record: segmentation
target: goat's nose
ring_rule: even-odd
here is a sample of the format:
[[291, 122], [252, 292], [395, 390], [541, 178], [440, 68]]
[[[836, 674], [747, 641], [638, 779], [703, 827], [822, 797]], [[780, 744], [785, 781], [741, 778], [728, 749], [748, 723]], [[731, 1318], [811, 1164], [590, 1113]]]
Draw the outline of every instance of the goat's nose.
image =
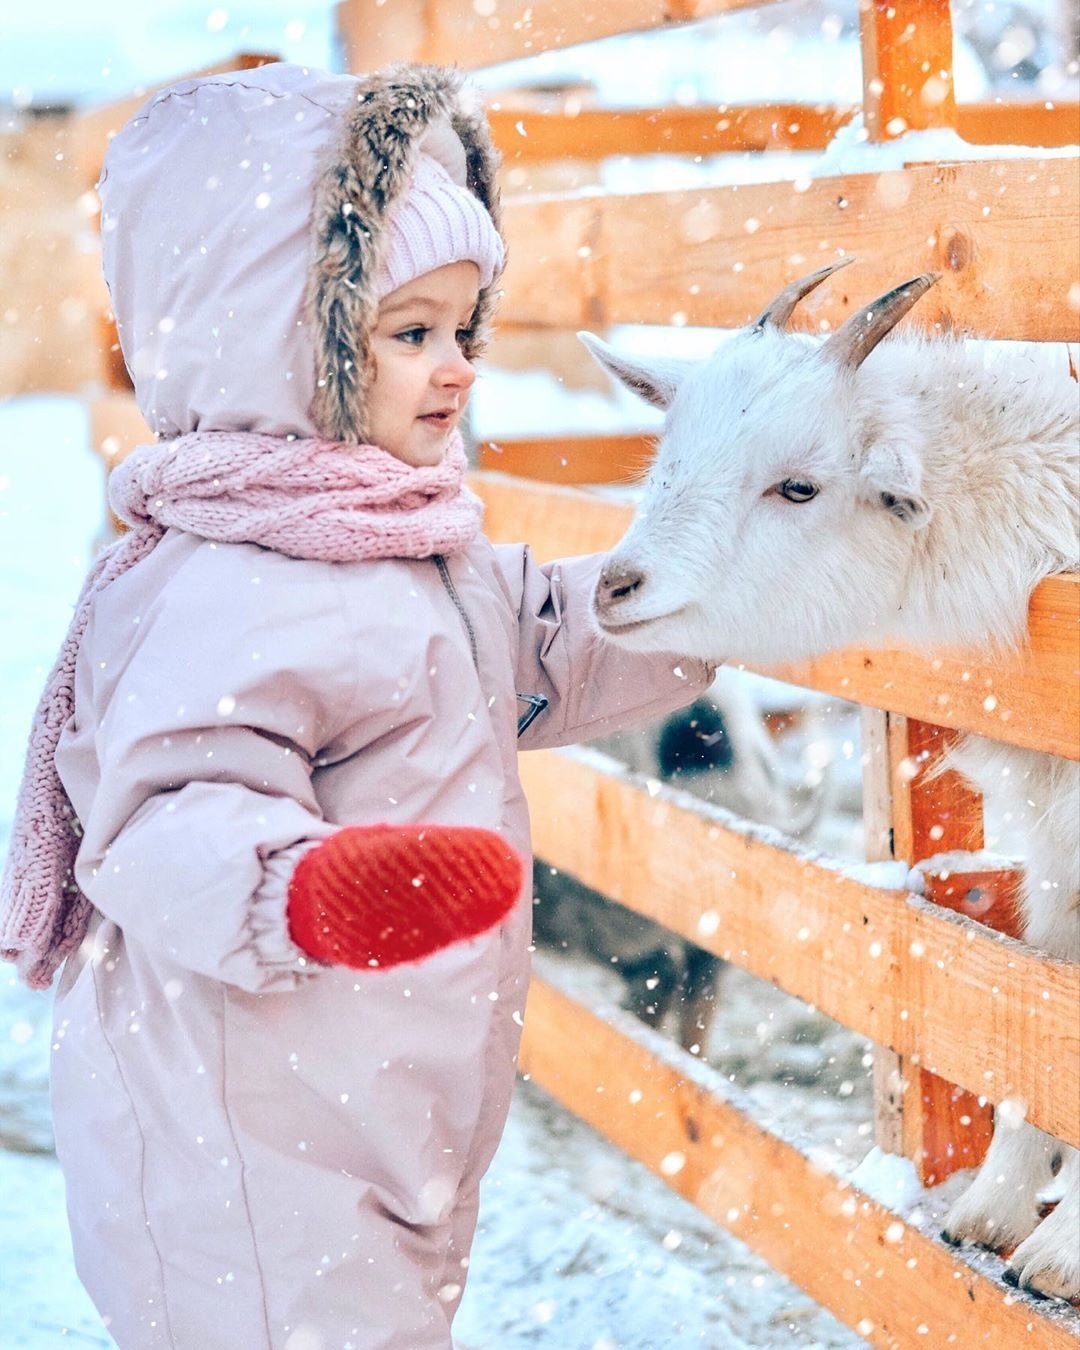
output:
[[595, 597], [597, 611], [603, 613], [611, 610], [640, 591], [645, 582], [645, 575], [641, 570], [621, 564], [612, 564], [603, 569], [597, 582]]

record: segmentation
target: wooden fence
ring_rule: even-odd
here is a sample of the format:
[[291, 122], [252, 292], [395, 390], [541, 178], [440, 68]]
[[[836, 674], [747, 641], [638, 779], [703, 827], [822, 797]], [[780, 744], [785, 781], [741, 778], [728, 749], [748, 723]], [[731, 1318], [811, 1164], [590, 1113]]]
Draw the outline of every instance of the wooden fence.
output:
[[[928, 1184], [982, 1156], [993, 1103], [1020, 1097], [1032, 1122], [1080, 1146], [1080, 971], [1004, 936], [1013, 921], [1014, 872], [930, 879], [928, 899], [870, 888], [801, 854], [729, 828], [707, 807], [669, 789], [647, 790], [593, 753], [569, 750], [522, 757], [539, 855], [617, 901], [797, 996], [874, 1041], [878, 1143], [911, 1158]], [[860, 299], [927, 268], [944, 273], [919, 316], [979, 337], [1075, 340], [1080, 302], [1080, 191], [1075, 162], [1033, 157], [909, 166], [884, 173], [629, 195], [506, 195], [505, 218], [511, 251], [502, 324], [558, 344], [565, 329], [629, 322], [741, 325], [793, 276], [846, 252], [858, 254]], [[703, 1084], [695, 1062], [620, 1018], [604, 1018], [538, 979], [529, 997], [521, 1069], [754, 1249], [874, 1345], [1063, 1347], [1073, 1343], [1078, 1320], [1051, 1316], [836, 1176]], [[1044, 582], [1031, 603], [1029, 648], [1007, 661], [909, 651], [850, 651], [770, 674], [862, 704], [868, 856], [917, 859], [981, 845], [981, 802], [953, 776], [926, 772], [959, 729], [1073, 758], [1080, 757], [1080, 583], [1072, 576]], [[349, 69], [413, 58], [480, 66], [592, 38], [686, 22], [744, 6], [746, 0], [624, 0], [618, 5], [515, 0], [343, 0], [337, 18]], [[614, 154], [821, 147], [852, 110], [795, 106], [607, 111], [525, 93], [501, 96], [491, 118], [509, 171]], [[915, 129], [954, 126], [975, 141], [1075, 141], [1077, 105], [955, 105], [948, 0], [871, 0], [862, 17], [866, 122], [874, 141]], [[493, 539], [529, 539], [540, 558], [607, 548], [622, 534], [630, 509], [610, 496], [569, 487], [633, 474], [650, 453], [643, 436], [511, 440], [481, 450], [481, 462], [515, 472], [476, 474]], [[108, 395], [94, 404], [94, 441], [109, 457], [146, 434], [115, 366]], [[852, 310], [844, 276], [802, 306], [813, 327], [834, 326]], [[91, 166], [123, 110], [114, 107], [83, 126], [77, 162]]]

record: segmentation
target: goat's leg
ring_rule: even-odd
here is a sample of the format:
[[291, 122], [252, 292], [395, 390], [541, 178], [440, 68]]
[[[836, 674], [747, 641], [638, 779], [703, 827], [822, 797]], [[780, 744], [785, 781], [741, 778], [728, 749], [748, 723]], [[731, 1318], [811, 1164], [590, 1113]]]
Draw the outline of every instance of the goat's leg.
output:
[[1065, 1193], [1056, 1208], [1013, 1253], [1004, 1277], [1008, 1282], [1042, 1294], [1068, 1299], [1080, 1298], [1080, 1151], [1065, 1145], [1065, 1158], [1059, 1178]]
[[659, 1028], [672, 1005], [678, 985], [679, 975], [678, 966], [673, 956], [665, 950], [658, 949], [631, 960], [623, 960], [619, 967], [627, 987], [627, 992], [622, 1006], [651, 1027]]
[[697, 1053], [704, 1055], [707, 1048], [711, 1028], [716, 1012], [719, 981], [726, 963], [722, 959], [688, 943], [684, 959], [679, 994], [679, 1042], [684, 1049], [691, 1051], [698, 1046]]
[[957, 1244], [967, 1239], [995, 1250], [1025, 1241], [1039, 1222], [1038, 1193], [1050, 1184], [1063, 1146], [1049, 1135], [1024, 1121], [1014, 1124], [999, 1111], [996, 1116], [994, 1134], [986, 1157], [973, 1183], [948, 1212], [942, 1232], [947, 1241]]

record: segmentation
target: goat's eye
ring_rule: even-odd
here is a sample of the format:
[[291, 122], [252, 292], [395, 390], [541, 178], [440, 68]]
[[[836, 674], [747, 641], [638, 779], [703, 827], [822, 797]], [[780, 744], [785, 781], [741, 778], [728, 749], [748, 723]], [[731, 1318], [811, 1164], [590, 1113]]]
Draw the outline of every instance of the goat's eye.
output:
[[803, 503], [811, 500], [818, 495], [820, 488], [816, 485], [806, 481], [794, 479], [785, 479], [778, 483], [775, 490], [788, 501], [795, 503]]

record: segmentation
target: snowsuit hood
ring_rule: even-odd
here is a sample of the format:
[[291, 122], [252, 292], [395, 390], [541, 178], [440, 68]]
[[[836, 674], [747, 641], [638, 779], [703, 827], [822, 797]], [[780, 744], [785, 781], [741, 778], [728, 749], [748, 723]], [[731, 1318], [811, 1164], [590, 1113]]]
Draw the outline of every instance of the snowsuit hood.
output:
[[[480, 106], [459, 73], [438, 67], [398, 66], [370, 76], [332, 75], [283, 62], [251, 70], [183, 81], [155, 95], [117, 135], [107, 151], [101, 182], [103, 261], [122, 348], [143, 416], [161, 439], [199, 430], [240, 430], [359, 443], [366, 441], [366, 402], [373, 376], [368, 345], [378, 306], [376, 282], [386, 242], [385, 222], [406, 186], [421, 148], [479, 197], [498, 227], [497, 158]], [[495, 281], [480, 294], [465, 353], [473, 358], [482, 351], [495, 302]]]

